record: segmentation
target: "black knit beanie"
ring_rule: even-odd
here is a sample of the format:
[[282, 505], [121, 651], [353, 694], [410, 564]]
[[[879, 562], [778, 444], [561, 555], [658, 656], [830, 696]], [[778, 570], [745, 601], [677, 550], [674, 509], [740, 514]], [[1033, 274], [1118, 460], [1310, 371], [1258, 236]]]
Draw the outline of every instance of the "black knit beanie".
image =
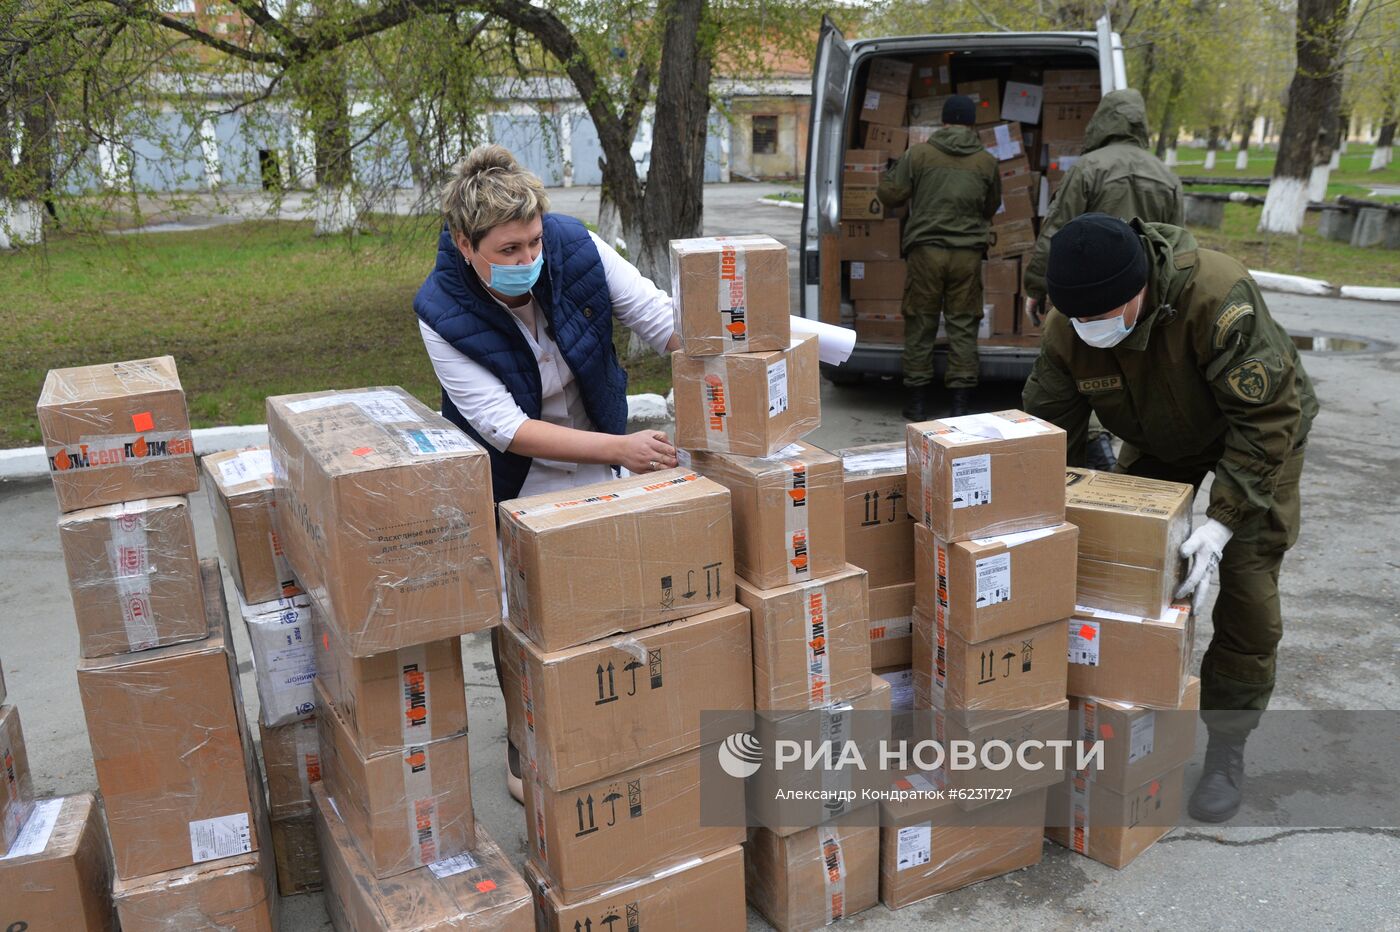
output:
[[1144, 248], [1137, 234], [1130, 225], [1116, 218], [1100, 213], [1078, 215], [1051, 237], [1046, 277], [1046, 292], [1054, 307], [1071, 318], [1094, 317], [1126, 304], [1147, 284], [1148, 264]]
[[942, 120], [943, 124], [974, 125], [976, 116], [976, 106], [969, 96], [961, 95], [952, 95], [946, 99], [942, 111]]

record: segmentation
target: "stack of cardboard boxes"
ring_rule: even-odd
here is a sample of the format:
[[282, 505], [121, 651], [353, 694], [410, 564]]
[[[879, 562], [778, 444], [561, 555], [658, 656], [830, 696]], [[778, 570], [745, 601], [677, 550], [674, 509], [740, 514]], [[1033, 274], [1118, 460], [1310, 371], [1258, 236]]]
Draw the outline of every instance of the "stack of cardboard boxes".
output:
[[310, 597], [302, 592], [281, 548], [274, 521], [275, 500], [270, 449], [265, 447], [213, 453], [202, 458], [202, 468], [219, 550], [233, 580], [252, 652], [252, 664], [259, 703], [258, 726], [279, 890], [285, 896], [321, 889], [320, 863], [311, 811], [310, 785], [320, 780], [320, 757], [314, 717], [315, 650]]
[[[500, 656], [512, 743], [521, 751], [529, 853], [527, 872], [541, 929], [603, 928], [626, 912], [629, 928], [646, 928], [702, 913], [714, 929], [740, 929], [744, 922], [741, 826], [706, 825], [701, 816], [701, 763], [716, 750], [704, 739], [700, 710], [748, 714], [753, 704], [748, 611], [734, 602], [734, 563], [729, 491], [686, 469], [674, 469], [500, 503], [509, 615], [501, 631]], [[719, 787], [742, 795], [741, 781]]]
[[1189, 674], [1195, 625], [1188, 605], [1170, 603], [1180, 572], [1179, 548], [1190, 532], [1192, 486], [1087, 470], [1066, 470], [1067, 517], [1079, 527], [1077, 607], [1068, 624], [1069, 692], [1072, 728], [1079, 739], [1105, 741], [1105, 767], [1071, 774], [1049, 796], [1046, 832], [1051, 839], [1110, 866], [1122, 868], [1169, 831], [1179, 822], [1184, 798], [1183, 767], [1193, 752], [1201, 681]]
[[[493, 626], [499, 619], [498, 563], [487, 455], [457, 429], [397, 387], [271, 397], [267, 406], [276, 502], [276, 530], [291, 568], [313, 602], [316, 719], [322, 783], [310, 786], [329, 912], [338, 926], [353, 928], [416, 928], [489, 917], [501, 928], [526, 928], [530, 905], [524, 885], [475, 823], [471, 797], [460, 636]], [[297, 741], [310, 742], [301, 731], [273, 739], [297, 754]], [[271, 754], [269, 781], [302, 779], [280, 776], [279, 752]]]
[[965, 65], [960, 73], [949, 54], [935, 54], [908, 61], [885, 57], [874, 59], [865, 75], [858, 124], [843, 162], [840, 252], [847, 294], [854, 307], [854, 325], [861, 342], [899, 344], [904, 338], [899, 306], [904, 284], [904, 264], [899, 248], [901, 211], [890, 212], [874, 196], [887, 161], [900, 158], [909, 147], [925, 142], [941, 125], [943, 103], [953, 93], [971, 96], [976, 107], [976, 127], [987, 149], [997, 156], [1003, 194], [983, 270], [985, 318], [978, 338], [992, 345], [1022, 345], [1038, 343], [1041, 322], [1022, 313], [1023, 258], [1032, 250], [1052, 195], [1082, 149], [1085, 128], [1101, 96], [1098, 71], [1061, 68], [1026, 69], [1012, 80], [977, 76]]
[[39, 417], [62, 515], [58, 527], [73, 596], [81, 650], [78, 678], [99, 785], [105, 805], [116, 874], [114, 897], [123, 928], [162, 929], [203, 924], [251, 930], [276, 929], [277, 898], [267, 841], [267, 820], [233, 655], [218, 561], [198, 561], [187, 495], [199, 486], [185, 402], [172, 358], [161, 358], [49, 372], [39, 403]]
[[[913, 676], [920, 727], [943, 746], [953, 741], [1063, 739], [1066, 677], [1065, 619], [1073, 612], [1077, 529], [1064, 521], [1065, 434], [1056, 427], [1016, 410], [912, 424], [907, 427], [908, 503], [916, 523]], [[946, 762], [934, 773], [911, 772], [901, 779], [910, 787], [975, 791], [972, 796], [886, 805], [882, 860], [882, 899], [892, 909], [1039, 861], [1046, 789], [1062, 777], [1052, 766], [996, 772], [950, 768]], [[979, 810], [974, 824], [954, 817], [953, 806]], [[1010, 799], [978, 798], [975, 790], [1011, 790]]]

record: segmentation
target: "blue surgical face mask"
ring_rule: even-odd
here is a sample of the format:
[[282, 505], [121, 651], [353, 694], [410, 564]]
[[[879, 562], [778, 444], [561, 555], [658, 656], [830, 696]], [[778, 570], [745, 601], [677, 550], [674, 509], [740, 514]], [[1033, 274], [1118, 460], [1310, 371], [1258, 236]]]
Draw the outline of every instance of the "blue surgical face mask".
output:
[[489, 284], [490, 288], [502, 294], [510, 296], [521, 296], [528, 292], [538, 280], [543, 268], [543, 250], [530, 265], [498, 265], [490, 262], [491, 274]]

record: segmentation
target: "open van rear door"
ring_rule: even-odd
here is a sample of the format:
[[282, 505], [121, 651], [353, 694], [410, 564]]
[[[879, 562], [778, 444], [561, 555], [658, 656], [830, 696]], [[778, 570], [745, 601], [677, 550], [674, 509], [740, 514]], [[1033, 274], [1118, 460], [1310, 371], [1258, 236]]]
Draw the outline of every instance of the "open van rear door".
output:
[[1110, 17], [1106, 15], [1096, 21], [1098, 55], [1103, 93], [1128, 88], [1121, 36], [1113, 32]]
[[[799, 266], [802, 317], [819, 320], [824, 309], [831, 323], [839, 323], [839, 258], [835, 241], [839, 234], [841, 161], [844, 149], [843, 136], [848, 84], [851, 70], [851, 51], [840, 31], [829, 18], [823, 17], [814, 69], [808, 140], [807, 165]], [[819, 298], [822, 285], [830, 290], [829, 308], [823, 306]]]

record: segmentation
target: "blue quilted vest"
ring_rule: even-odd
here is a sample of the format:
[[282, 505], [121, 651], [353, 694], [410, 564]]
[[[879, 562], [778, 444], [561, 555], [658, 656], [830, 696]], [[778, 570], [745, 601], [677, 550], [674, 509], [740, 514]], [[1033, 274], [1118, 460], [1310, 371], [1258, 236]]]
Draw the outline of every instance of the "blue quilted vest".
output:
[[[588, 416], [598, 430], [615, 434], [625, 433], [627, 376], [617, 360], [612, 340], [612, 305], [602, 261], [584, 223], [570, 217], [548, 213], [543, 216], [543, 271], [532, 292], [543, 320], [573, 374]], [[542, 394], [539, 366], [515, 320], [488, 294], [455, 245], [448, 229], [440, 234], [436, 265], [414, 297], [414, 310], [418, 317], [460, 352], [498, 377], [528, 418], [537, 419], [541, 416]], [[491, 459], [494, 500], [498, 502], [517, 497], [528, 473], [532, 459], [500, 450], [486, 442], [442, 391], [442, 414], [487, 450]]]

